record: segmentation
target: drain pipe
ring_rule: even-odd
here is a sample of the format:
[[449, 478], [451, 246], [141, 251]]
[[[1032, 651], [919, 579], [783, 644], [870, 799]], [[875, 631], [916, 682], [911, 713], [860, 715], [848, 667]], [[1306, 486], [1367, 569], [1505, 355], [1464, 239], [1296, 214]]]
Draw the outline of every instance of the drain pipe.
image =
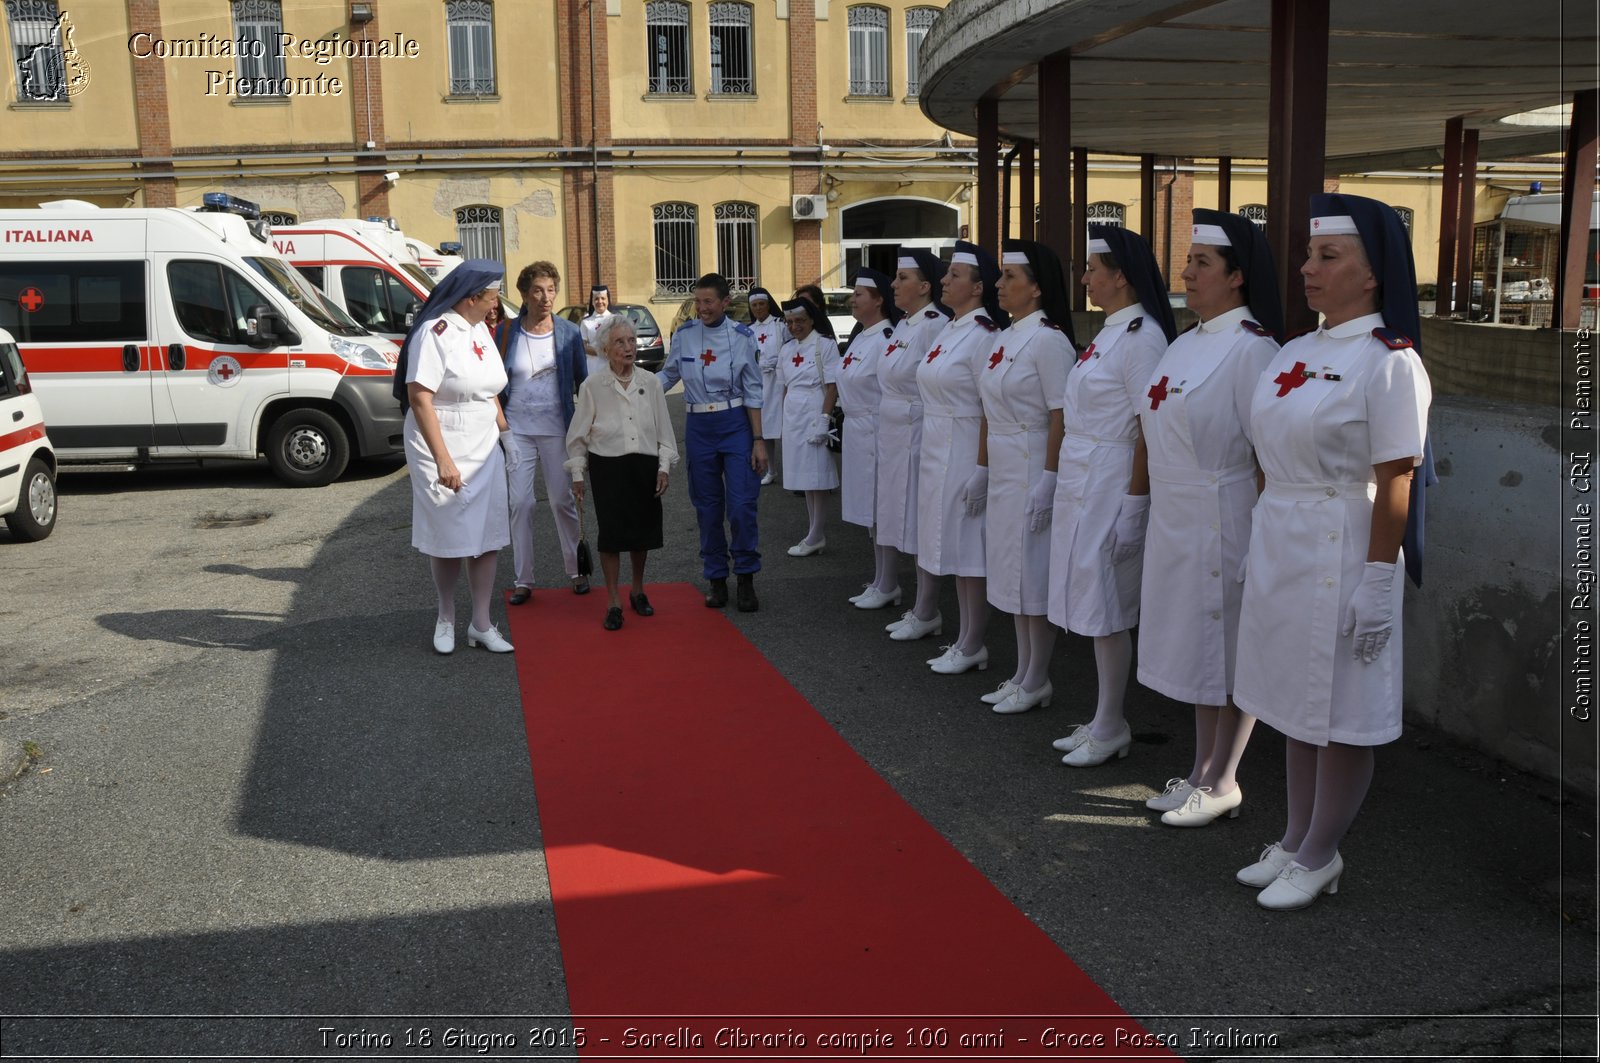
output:
[[[1011, 182], [1012, 164], [1021, 151], [1021, 143], [1015, 144], [1002, 158], [1001, 193], [1001, 220], [1000, 237], [1002, 242], [1009, 237], [1011, 210]], [[991, 253], [997, 253], [1000, 248], [989, 248]]]
[[595, 38], [595, 0], [588, 0], [589, 43], [590, 59], [589, 71], [590, 89], [589, 105], [590, 111], [591, 189], [592, 233], [593, 238], [595, 275], [590, 283], [606, 283], [601, 274], [600, 200], [598, 188], [598, 154], [596, 106], [596, 76], [597, 48]]

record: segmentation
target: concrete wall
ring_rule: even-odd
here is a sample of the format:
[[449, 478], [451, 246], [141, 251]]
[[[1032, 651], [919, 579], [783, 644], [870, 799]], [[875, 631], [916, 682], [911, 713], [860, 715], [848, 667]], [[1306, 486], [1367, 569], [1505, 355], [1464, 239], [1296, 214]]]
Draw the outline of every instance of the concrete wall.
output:
[[1405, 606], [1406, 706], [1408, 720], [1428, 723], [1465, 743], [1593, 796], [1597, 790], [1591, 731], [1586, 747], [1568, 736], [1566, 764], [1560, 756], [1562, 726], [1571, 725], [1560, 703], [1560, 648], [1563, 601], [1561, 544], [1564, 471], [1558, 407], [1457, 396], [1436, 396], [1430, 421], [1440, 483], [1428, 493], [1424, 587], [1408, 587]]
[[1426, 316], [1422, 318], [1422, 339], [1424, 358], [1436, 395], [1478, 396], [1512, 402], [1554, 406], [1561, 401], [1561, 372], [1565, 347], [1560, 333], [1554, 330], [1456, 321]]

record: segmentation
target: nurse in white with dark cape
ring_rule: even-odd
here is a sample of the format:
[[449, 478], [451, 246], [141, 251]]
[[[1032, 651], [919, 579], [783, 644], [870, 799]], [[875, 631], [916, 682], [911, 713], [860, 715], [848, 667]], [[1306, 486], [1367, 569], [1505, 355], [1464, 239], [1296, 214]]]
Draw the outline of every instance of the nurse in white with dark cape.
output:
[[1195, 754], [1189, 774], [1170, 779], [1163, 793], [1146, 802], [1169, 826], [1204, 826], [1222, 814], [1236, 815], [1243, 798], [1235, 776], [1255, 721], [1232, 703], [1244, 558], [1257, 491], [1257, 468], [1248, 434], [1250, 408], [1258, 378], [1279, 349], [1273, 336], [1282, 332], [1281, 305], [1272, 256], [1262, 229], [1237, 214], [1197, 208], [1183, 281], [1189, 306], [1201, 320], [1172, 343], [1151, 376], [1141, 415], [1151, 486], [1150, 517], [1144, 551], [1137, 676], [1143, 685], [1195, 707]]
[[1050, 583], [1050, 528], [1058, 452], [1062, 437], [1062, 393], [1076, 349], [1070, 330], [1070, 307], [1059, 259], [1046, 245], [1024, 240], [1005, 241], [997, 301], [1013, 320], [995, 339], [979, 382], [984, 415], [977, 470], [967, 489], [968, 500], [986, 497], [985, 535], [987, 599], [996, 608], [1014, 614], [1018, 661], [1013, 675], [981, 699], [999, 713], [1020, 713], [1050, 702], [1052, 691], [1047, 668], [1056, 637], [1046, 614]]
[[1426, 437], [1431, 388], [1416, 348], [1419, 324], [1409, 236], [1394, 209], [1364, 197], [1323, 194], [1312, 197], [1309, 257], [1302, 269], [1307, 304], [1324, 316], [1321, 329], [1286, 343], [1259, 380], [1252, 403], [1251, 434], [1266, 484], [1255, 510], [1246, 573], [1234, 698], [1240, 708], [1285, 734], [1288, 820], [1283, 836], [1236, 876], [1241, 883], [1262, 889], [1257, 902], [1268, 909], [1298, 909], [1337, 889], [1345, 863], [1337, 849], [1364, 801], [1374, 771], [1374, 746], [1392, 741], [1402, 733], [1402, 580], [1396, 578], [1404, 540], [1405, 570], [1421, 585], [1421, 489], [1431, 481]]
[[507, 471], [522, 459], [497, 398], [508, 382], [505, 366], [484, 319], [498, 302], [504, 269], [500, 263], [476, 258], [457, 267], [431, 292], [403, 342], [395, 374], [395, 394], [405, 409], [404, 442], [412, 493], [412, 546], [428, 555], [439, 601], [433, 643], [436, 652], [450, 654], [455, 647], [455, 588], [465, 559], [474, 613], [467, 634], [469, 646], [481, 646], [495, 653], [512, 651], [490, 620], [498, 551], [510, 543]]
[[837, 401], [837, 379], [840, 359], [836, 342], [818, 332], [817, 320], [822, 313], [807, 300], [797, 299], [783, 304], [785, 324], [792, 338], [783, 345], [778, 361], [778, 386], [781, 394], [782, 440], [782, 477], [784, 489], [804, 492], [808, 515], [808, 532], [804, 539], [787, 550], [789, 556], [802, 557], [820, 553], [826, 544], [825, 528], [828, 493], [839, 486], [839, 473], [828, 444], [832, 438], [828, 417]]
[[[851, 312], [861, 327], [844, 352], [838, 376], [838, 399], [845, 412], [841, 444], [841, 519], [874, 532], [877, 476], [877, 431], [881, 390], [877, 373], [878, 361], [889, 346], [899, 314], [893, 303], [890, 276], [862, 266], [852, 278]], [[894, 548], [874, 542], [874, 573], [871, 581], [848, 601], [862, 608], [875, 608], [898, 602]]]
[[[879, 544], [913, 556], [917, 548], [918, 481], [923, 413], [916, 377], [918, 369], [948, 319], [948, 313], [936, 302], [945, 267], [938, 257], [925, 249], [902, 249], [892, 285], [895, 304], [904, 313], [884, 354], [877, 359], [881, 394], [878, 441], [876, 524]], [[942, 632], [942, 619], [938, 611], [937, 580], [918, 568], [915, 605], [886, 627], [892, 640], [911, 641]], [[891, 592], [856, 602], [858, 608], [878, 608], [901, 597], [898, 585]]]
[[1151, 373], [1176, 332], [1166, 284], [1147, 242], [1139, 234], [1119, 227], [1091, 225], [1083, 282], [1090, 300], [1107, 312], [1103, 327], [1067, 376], [1063, 413], [1065, 426], [1054, 499], [1049, 618], [1066, 630], [1093, 638], [1099, 692], [1093, 721], [1054, 743], [1068, 766], [1089, 767], [1127, 755], [1132, 733], [1122, 713], [1132, 658], [1131, 628], [1138, 623], [1143, 544], [1149, 497], [1145, 449], [1138, 418]]
[[[764, 287], [752, 287], [747, 298], [752, 320], [750, 326], [756, 340], [763, 395], [777, 395], [778, 355], [784, 344], [791, 338], [783, 323], [778, 303]], [[763, 418], [763, 439], [775, 441], [782, 437], [782, 418], [776, 417]], [[760, 482], [763, 486], [773, 483], [777, 464], [769, 461], [769, 467]], [[775, 448], [769, 447], [769, 452], [775, 453]]]
[[992, 254], [966, 241], [958, 241], [942, 282], [942, 301], [953, 314], [916, 372], [924, 413], [917, 522], [919, 575], [954, 575], [961, 622], [957, 638], [927, 663], [938, 674], [961, 674], [973, 668], [986, 670], [989, 656], [984, 642], [989, 612], [985, 583], [984, 505], [988, 469], [979, 475], [977, 465], [983, 410], [978, 383], [999, 330], [1009, 324], [1009, 317], [998, 307], [996, 287], [1001, 269]]

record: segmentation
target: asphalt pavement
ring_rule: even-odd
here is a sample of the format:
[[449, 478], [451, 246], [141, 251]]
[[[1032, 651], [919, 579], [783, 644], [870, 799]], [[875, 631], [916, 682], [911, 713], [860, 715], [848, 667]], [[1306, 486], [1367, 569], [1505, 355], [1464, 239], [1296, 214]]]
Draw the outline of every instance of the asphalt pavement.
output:
[[[0, 529], [0, 743], [32, 753], [19, 777], [0, 787], [0, 1013], [114, 1017], [4, 1019], [0, 1055], [374, 1055], [361, 1038], [493, 1015], [566, 1016], [567, 1003], [513, 661], [481, 653], [432, 654], [432, 589], [425, 563], [409, 546], [409, 487], [397, 460], [364, 463], [328, 489], [282, 489], [258, 462], [64, 475], [59, 529], [42, 544], [15, 543]], [[1240, 818], [1189, 832], [1161, 827], [1142, 801], [1189, 765], [1191, 712], [1134, 684], [1127, 699], [1136, 742], [1129, 758], [1081, 772], [1063, 767], [1048, 743], [1092, 712], [1096, 677], [1088, 639], [1057, 639], [1053, 707], [1003, 718], [976, 700], [1006, 675], [1015, 650], [1009, 616], [989, 623], [990, 672], [941, 678], [922, 665], [940, 642], [891, 643], [881, 629], [890, 616], [846, 604], [872, 572], [866, 533], [831, 519], [824, 553], [793, 560], [783, 550], [804, 535], [804, 502], [774, 484], [762, 494], [761, 612], [727, 615], [869, 764], [1124, 1007], [1190, 1058], [1595, 1058], [1595, 804], [1416, 726], [1380, 752], [1374, 789], [1342, 851], [1348, 865], [1339, 893], [1300, 913], [1265, 913], [1232, 876], [1282, 829], [1282, 740], [1262, 727], [1240, 772], [1246, 799]], [[650, 579], [698, 581], [695, 527], [680, 465], [667, 495], [666, 548], [651, 556]], [[566, 593], [564, 574], [544, 563], [535, 598]], [[540, 513], [538, 556], [555, 556], [553, 525]], [[942, 608], [953, 629], [957, 606], [948, 580]], [[596, 639], [605, 599], [592, 595]], [[397, 1040], [386, 1054], [416, 1054]]]

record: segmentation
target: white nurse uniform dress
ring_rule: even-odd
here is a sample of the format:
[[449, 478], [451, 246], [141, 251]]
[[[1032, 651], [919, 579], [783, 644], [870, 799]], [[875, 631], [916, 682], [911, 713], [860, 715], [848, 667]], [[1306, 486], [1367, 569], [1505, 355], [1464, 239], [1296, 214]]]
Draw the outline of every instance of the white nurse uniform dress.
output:
[[881, 396], [877, 362], [889, 344], [894, 328], [886, 321], [863, 328], [849, 344], [841, 361], [837, 380], [838, 400], [844, 411], [841, 445], [841, 516], [844, 521], [870, 529], [874, 526], [877, 482], [877, 429]]
[[984, 516], [969, 516], [962, 490], [976, 468], [983, 409], [977, 386], [998, 331], [981, 307], [949, 322], [935, 339], [934, 345], [917, 368], [917, 382], [923, 405], [923, 431], [918, 479], [917, 548], [918, 567], [934, 575], [983, 576], [985, 572]]
[[784, 344], [778, 360], [778, 382], [782, 395], [782, 480], [784, 489], [793, 491], [830, 490], [839, 486], [839, 474], [832, 453], [826, 445], [809, 443], [823, 417], [825, 384], [836, 384], [840, 360], [836, 342], [814, 331], [802, 341], [791, 340]]
[[[750, 328], [754, 335], [758, 350], [757, 360], [761, 375], [762, 391], [763, 396], [779, 396], [778, 383], [779, 353], [791, 337], [785, 324], [779, 317], [769, 317], [763, 321], [751, 323]], [[763, 417], [763, 438], [770, 440], [781, 438], [783, 426], [781, 417]]]
[[897, 324], [885, 351], [876, 359], [881, 392], [878, 429], [877, 494], [876, 514], [877, 542], [911, 555], [917, 548], [916, 514], [923, 412], [916, 380], [917, 370], [948, 318], [931, 304], [905, 317]]

